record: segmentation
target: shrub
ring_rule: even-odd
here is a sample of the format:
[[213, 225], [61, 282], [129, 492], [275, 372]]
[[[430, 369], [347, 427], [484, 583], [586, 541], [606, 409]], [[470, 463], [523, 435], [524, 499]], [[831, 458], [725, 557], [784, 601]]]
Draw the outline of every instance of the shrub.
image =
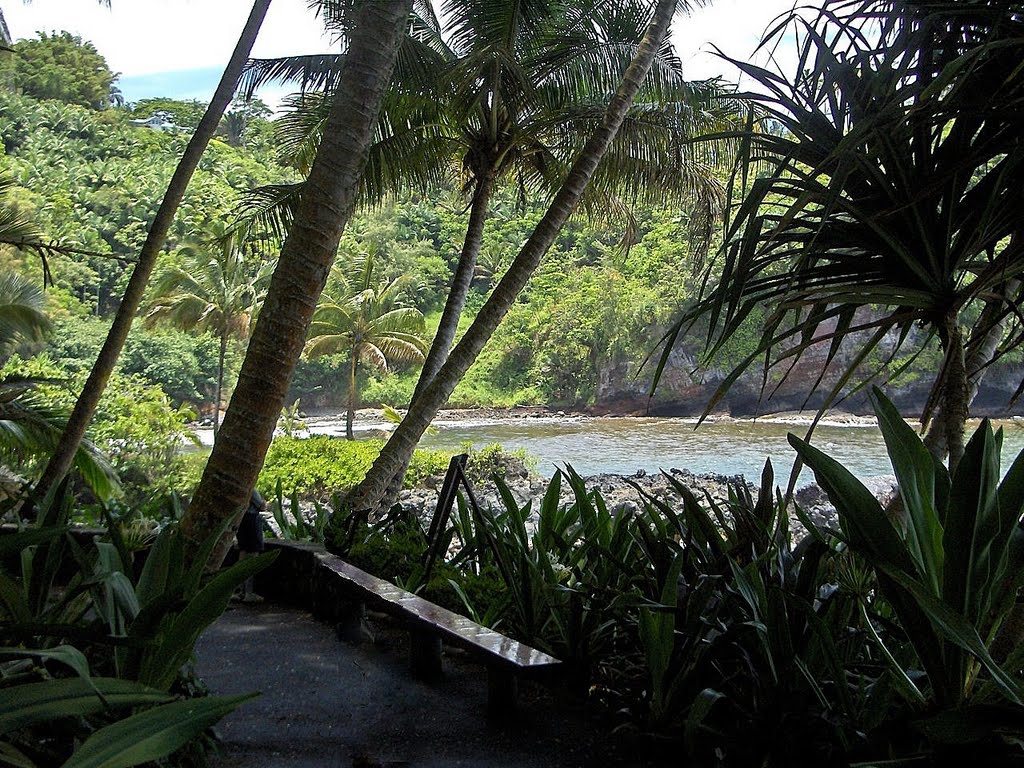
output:
[[[269, 491], [281, 483], [282, 490], [287, 496], [296, 491], [300, 496], [327, 498], [334, 493], [351, 488], [364, 477], [384, 444], [381, 440], [351, 441], [321, 435], [304, 438], [277, 437], [270, 446], [258, 483], [259, 487]], [[406, 487], [414, 486], [428, 476], [443, 473], [451, 454], [440, 451], [417, 450], [406, 476]]]

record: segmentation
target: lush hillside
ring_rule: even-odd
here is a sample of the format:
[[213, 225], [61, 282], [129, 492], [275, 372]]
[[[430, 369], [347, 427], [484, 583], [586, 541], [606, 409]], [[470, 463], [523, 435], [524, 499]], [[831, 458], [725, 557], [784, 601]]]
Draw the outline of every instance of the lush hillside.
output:
[[[652, 365], [640, 370], [673, 316], [698, 291], [700, 245], [691, 232], [687, 211], [672, 208], [633, 210], [634, 222], [579, 217], [566, 228], [534, 279], [452, 399], [459, 406], [553, 405], [623, 411], [698, 412], [731, 366], [754, 347], [756, 322], [704, 370], [698, 370], [702, 340], [699, 327], [675, 349], [656, 397], [649, 404], [646, 396]], [[57, 367], [79, 373], [91, 366], [136, 254], [201, 105], [153, 99], [135, 107], [98, 109], [0, 92], [0, 126], [5, 156], [1, 163], [18, 181], [12, 201], [53, 240], [81, 252], [45, 258], [6, 247], [0, 255], [4, 267], [43, 280], [44, 266], [53, 281], [46, 298], [55, 327], [47, 343], [21, 348], [22, 357], [44, 352]], [[385, 279], [410, 274], [415, 288], [407, 297], [435, 326], [466, 227], [466, 202], [455, 189], [435, 189], [426, 195], [409, 195], [361, 212], [346, 231], [337, 265], [343, 272], [356, 256], [372, 253]], [[244, 195], [255, 187], [297, 180], [298, 172], [279, 163], [266, 114], [250, 108], [206, 153], [171, 232], [163, 267], [176, 266], [233, 218]], [[218, 340], [210, 330], [177, 328], [166, 322], [137, 323], [120, 369], [159, 387], [175, 402], [201, 411], [213, 408]], [[498, 191], [469, 301], [470, 310], [479, 306], [541, 214], [543, 201], [524, 200], [518, 188]], [[301, 362], [291, 392], [306, 407], [339, 407], [348, 393], [346, 354]], [[360, 371], [362, 402], [404, 405], [415, 384], [416, 370]], [[777, 410], [799, 407], [826, 354], [806, 358], [766, 407]], [[893, 395], [908, 411], [919, 408], [929, 376], [937, 353], [929, 350], [904, 373]], [[989, 374], [979, 405], [997, 407], [1019, 380], [1014, 361], [1003, 360]], [[756, 412], [761, 376], [750, 373], [734, 386], [722, 407], [739, 414]], [[187, 130], [161, 133], [129, 122], [159, 109]], [[243, 335], [228, 340], [225, 383], [229, 392], [245, 341]], [[259, 240], [247, 244], [251, 259], [272, 264], [276, 246]]]

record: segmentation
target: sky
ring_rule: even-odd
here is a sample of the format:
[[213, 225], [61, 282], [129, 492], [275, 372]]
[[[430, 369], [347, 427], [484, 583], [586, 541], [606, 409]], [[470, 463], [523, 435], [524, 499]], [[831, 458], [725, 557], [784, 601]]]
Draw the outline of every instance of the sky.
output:
[[[210, 98], [251, 6], [251, 0], [112, 0], [110, 9], [92, 0], [9, 0], [0, 4], [14, 40], [34, 36], [37, 31], [69, 31], [94, 44], [114, 72], [120, 73], [118, 85], [128, 102], [154, 96], [206, 100]], [[677, 18], [672, 37], [683, 61], [687, 78], [698, 79], [719, 75], [734, 81], [739, 77], [733, 68], [712, 53], [715, 46], [734, 58], [748, 58], [756, 47], [761, 34], [776, 16], [792, 7], [794, 0], [716, 0], [712, 6], [694, 9], [690, 17]], [[319, 22], [307, 8], [307, 0], [273, 0], [252, 56], [266, 58], [286, 55], [323, 52], [332, 49], [331, 40], [322, 36]], [[277, 87], [259, 93], [273, 107], [285, 91]]]

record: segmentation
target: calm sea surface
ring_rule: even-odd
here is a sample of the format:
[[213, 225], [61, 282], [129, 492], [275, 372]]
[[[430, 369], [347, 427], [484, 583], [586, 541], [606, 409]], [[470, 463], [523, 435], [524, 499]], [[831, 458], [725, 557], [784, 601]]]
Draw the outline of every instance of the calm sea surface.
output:
[[[784, 483], [795, 456], [785, 437], [791, 432], [802, 436], [807, 426], [763, 421], [730, 421], [706, 423], [695, 429], [694, 420], [659, 418], [541, 418], [436, 422], [434, 433], [424, 436], [423, 447], [457, 450], [467, 443], [477, 447], [497, 442], [509, 449], [522, 448], [537, 458], [537, 471], [548, 476], [567, 462], [583, 475], [605, 473], [631, 474], [641, 469], [650, 472], [678, 467], [695, 472], [758, 477], [766, 458], [771, 456], [778, 482]], [[818, 425], [813, 442], [862, 478], [891, 474], [881, 435], [875, 426]], [[1024, 423], [1017, 421], [1003, 422], [1005, 433], [1003, 453], [1004, 470], [1024, 446]], [[318, 434], [344, 435], [343, 416], [310, 420], [311, 431]], [[804, 471], [800, 485], [812, 482], [809, 473]], [[210, 442], [210, 435], [203, 435], [204, 442]]]

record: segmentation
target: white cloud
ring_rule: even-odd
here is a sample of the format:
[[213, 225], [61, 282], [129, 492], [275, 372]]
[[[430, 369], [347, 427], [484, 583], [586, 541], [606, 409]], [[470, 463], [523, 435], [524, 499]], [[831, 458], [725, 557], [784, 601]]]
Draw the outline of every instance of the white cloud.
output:
[[[716, 0], [711, 5], [694, 9], [690, 16], [677, 19], [673, 33], [673, 42], [682, 59], [686, 78], [698, 79], [722, 76], [731, 81], [739, 79], [738, 70], [713, 52], [716, 48], [729, 57], [739, 60], [750, 60], [758, 46], [763, 33], [780, 15], [793, 9], [795, 0]], [[792, 51], [777, 51], [774, 57], [785, 65], [793, 62]], [[767, 61], [767, 55], [761, 51], [754, 59], [763, 66]], [[822, 0], [803, 0], [800, 5], [820, 5]]]
[[[14, 0], [4, 5], [4, 13], [13, 38], [32, 37], [37, 30], [53, 31], [67, 30], [93, 43], [114, 71], [130, 76], [173, 70], [185, 70], [224, 65], [229, 57], [251, 7], [249, 0], [113, 0], [110, 10], [94, 0], [35, 0], [29, 4]], [[331, 42], [321, 36], [322, 26], [307, 8], [305, 0], [275, 0], [271, 5], [253, 52], [254, 56], [267, 57], [324, 51]]]
[[[27, 4], [19, 0], [8, 0], [3, 9], [14, 38], [33, 37], [35, 30], [68, 30], [92, 42], [107, 59], [111, 69], [126, 76], [224, 66], [251, 6], [250, 0], [113, 0], [111, 9], [94, 0], [35, 0]], [[690, 17], [677, 18], [673, 39], [683, 59], [688, 77], [699, 78], [722, 75], [731, 80], [738, 78], [735, 69], [712, 53], [713, 45], [735, 58], [747, 58], [753, 52], [764, 29], [777, 15], [793, 7], [793, 0], [718, 0], [710, 6], [695, 9]], [[307, 0], [274, 0], [252, 55], [262, 58], [328, 50], [330, 41], [322, 36], [320, 23], [307, 8]]]

